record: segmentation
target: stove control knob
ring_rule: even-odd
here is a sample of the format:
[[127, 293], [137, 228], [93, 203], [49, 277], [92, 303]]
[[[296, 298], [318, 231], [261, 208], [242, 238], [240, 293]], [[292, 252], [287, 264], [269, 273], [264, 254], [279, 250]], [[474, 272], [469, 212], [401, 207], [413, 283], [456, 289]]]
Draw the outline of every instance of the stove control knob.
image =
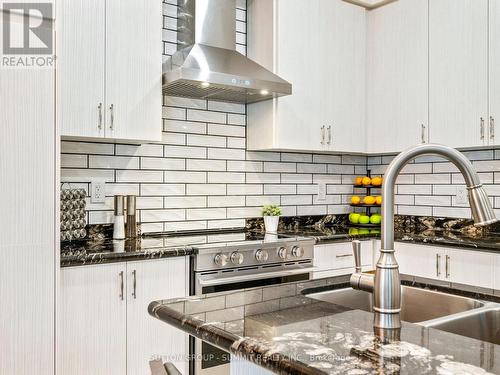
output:
[[292, 249], [292, 255], [295, 257], [299, 258], [303, 256], [304, 254], [304, 252], [302, 248], [298, 246], [294, 246]]
[[228, 262], [228, 259], [226, 255], [221, 253], [220, 253], [216, 255], [214, 259], [215, 264], [222, 267], [226, 266]]
[[233, 252], [230, 257], [230, 259], [233, 264], [239, 265], [243, 263], [244, 257], [242, 253], [237, 252]]
[[264, 262], [268, 260], [269, 255], [267, 251], [266, 250], [258, 249], [255, 255], [256, 260], [260, 262]]
[[286, 259], [287, 255], [287, 248], [285, 247], [280, 247], [278, 251], [278, 256], [282, 259]]

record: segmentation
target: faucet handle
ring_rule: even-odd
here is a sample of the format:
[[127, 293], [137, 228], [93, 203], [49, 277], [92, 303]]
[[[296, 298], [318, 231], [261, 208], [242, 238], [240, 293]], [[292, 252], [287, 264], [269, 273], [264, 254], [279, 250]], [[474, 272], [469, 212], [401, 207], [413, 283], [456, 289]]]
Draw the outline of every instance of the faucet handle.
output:
[[355, 272], [357, 273], [361, 273], [362, 269], [361, 264], [361, 242], [358, 240], [353, 240], [352, 243], [354, 257], [355, 265]]

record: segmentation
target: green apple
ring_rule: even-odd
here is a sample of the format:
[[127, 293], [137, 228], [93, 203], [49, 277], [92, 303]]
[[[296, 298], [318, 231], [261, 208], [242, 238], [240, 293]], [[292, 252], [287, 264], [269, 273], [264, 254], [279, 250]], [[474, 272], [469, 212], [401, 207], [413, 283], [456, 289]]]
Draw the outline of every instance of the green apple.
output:
[[358, 228], [349, 228], [349, 235], [358, 235], [359, 233], [359, 232]]
[[370, 233], [369, 230], [370, 229], [363, 228], [359, 230], [359, 234], [362, 235], [366, 235]]
[[358, 223], [361, 216], [360, 214], [356, 213], [352, 213], [352, 216], [350, 218], [351, 223], [356, 224]]
[[381, 222], [381, 216], [378, 214], [374, 214], [372, 215], [371, 215], [370, 219], [370, 223], [373, 224], [380, 224]]
[[359, 223], [362, 224], [366, 224], [370, 223], [370, 217], [366, 215], [361, 215], [359, 219]]

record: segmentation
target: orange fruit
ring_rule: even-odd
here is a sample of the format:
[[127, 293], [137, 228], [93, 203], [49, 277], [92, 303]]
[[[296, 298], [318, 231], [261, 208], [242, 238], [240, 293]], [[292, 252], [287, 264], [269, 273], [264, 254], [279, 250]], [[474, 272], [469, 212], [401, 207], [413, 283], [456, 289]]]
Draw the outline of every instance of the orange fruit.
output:
[[351, 199], [351, 203], [356, 205], [360, 203], [361, 199], [359, 196], [352, 196]]
[[369, 205], [373, 205], [375, 203], [376, 199], [375, 197], [371, 196], [366, 196], [363, 201], [365, 205], [366, 204]]
[[363, 177], [356, 177], [355, 180], [355, 185], [362, 185], [362, 183]]
[[382, 203], [382, 196], [376, 196], [375, 198], [375, 202], [377, 205], [381, 205]]
[[382, 184], [382, 178], [380, 177], [373, 177], [371, 181], [372, 185], [377, 186], [381, 186]]
[[370, 185], [372, 180], [371, 179], [370, 177], [363, 177], [362, 182], [362, 184], [366, 186], [366, 185]]

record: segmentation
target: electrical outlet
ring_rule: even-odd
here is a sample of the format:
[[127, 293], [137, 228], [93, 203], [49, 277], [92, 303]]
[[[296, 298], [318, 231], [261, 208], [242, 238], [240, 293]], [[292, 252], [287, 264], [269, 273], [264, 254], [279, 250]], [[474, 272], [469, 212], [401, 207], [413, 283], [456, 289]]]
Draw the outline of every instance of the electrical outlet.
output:
[[317, 200], [320, 201], [325, 201], [326, 199], [326, 183], [324, 182], [319, 182], [318, 185], [318, 193]]
[[465, 187], [457, 187], [456, 192], [456, 196], [455, 203], [458, 205], [467, 205], [468, 203], [467, 191]]
[[91, 203], [105, 203], [105, 181], [103, 180], [93, 180], [91, 184]]

